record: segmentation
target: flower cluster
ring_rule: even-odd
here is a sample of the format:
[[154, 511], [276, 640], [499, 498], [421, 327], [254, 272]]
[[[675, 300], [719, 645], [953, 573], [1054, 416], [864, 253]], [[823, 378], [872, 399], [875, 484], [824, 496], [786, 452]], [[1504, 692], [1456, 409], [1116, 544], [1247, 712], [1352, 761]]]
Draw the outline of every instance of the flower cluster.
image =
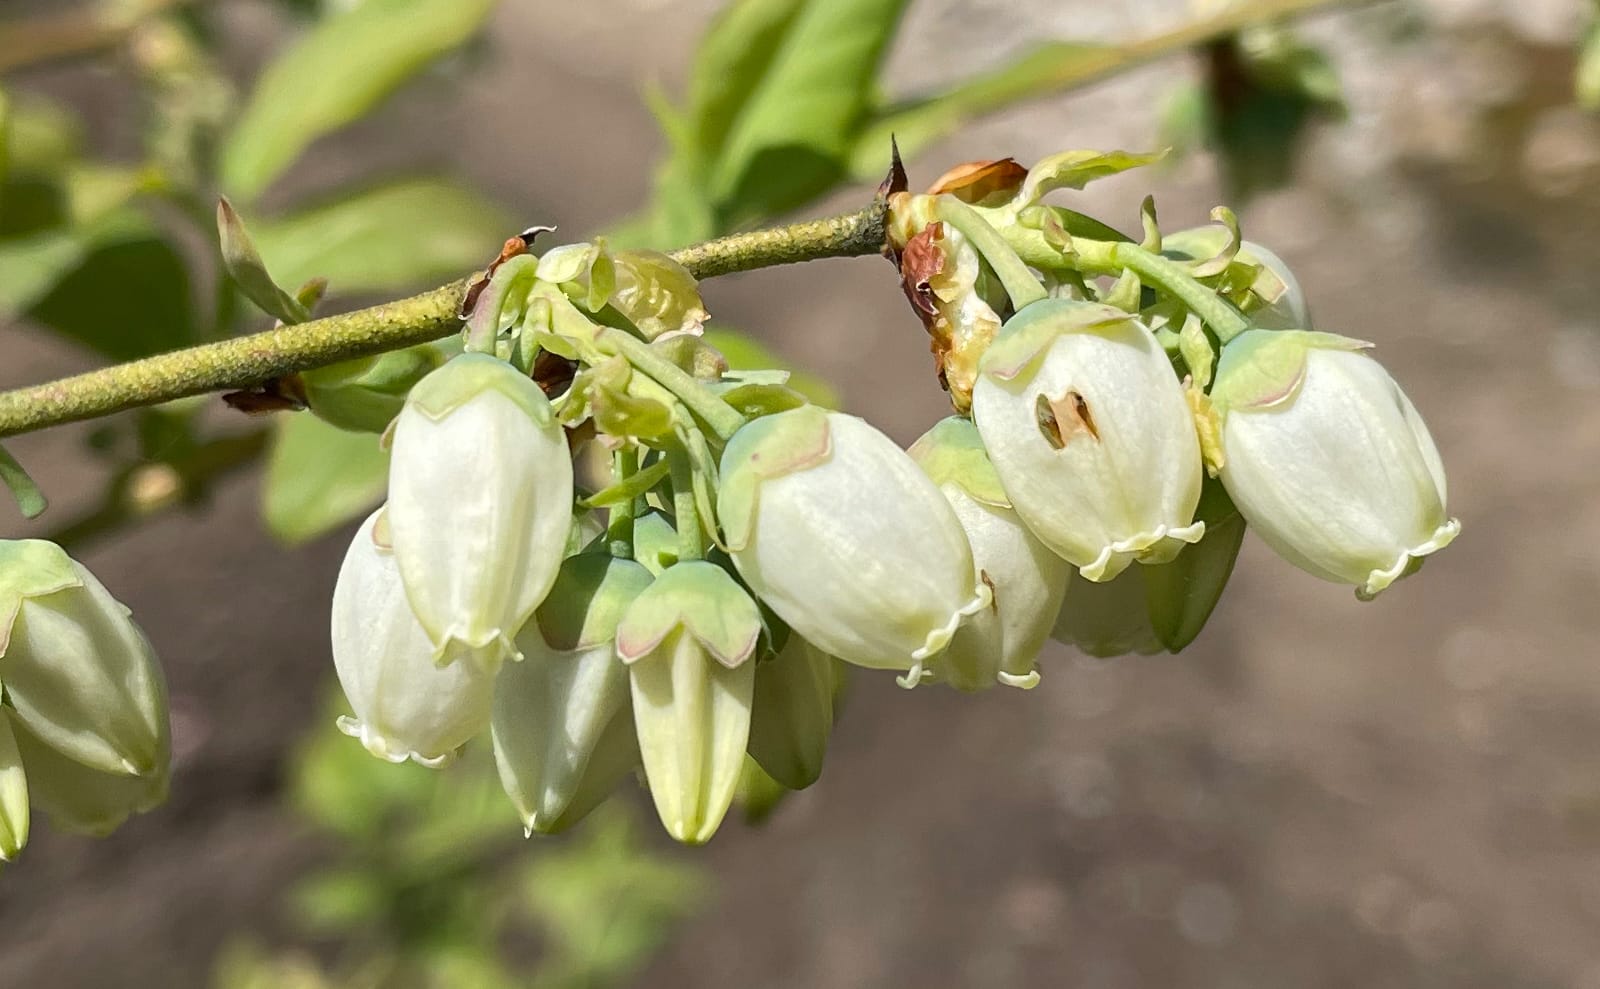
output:
[[32, 806], [44, 810], [59, 827], [99, 835], [110, 832], [131, 814], [149, 809], [166, 798], [170, 764], [169, 724], [163, 675], [147, 640], [124, 608], [93, 575], [53, 543], [37, 540], [0, 540], [0, 760], [0, 863], [11, 861], [28, 841]]
[[419, 376], [386, 434], [393, 454], [387, 503], [356, 532], [333, 595], [334, 662], [354, 714], [340, 725], [380, 758], [439, 766], [474, 737], [489, 736], [504, 787], [529, 833], [558, 831], [579, 820], [628, 776], [642, 776], [665, 828], [682, 842], [705, 842], [751, 781], [797, 790], [819, 778], [845, 665], [898, 672], [901, 684], [1032, 687], [1040, 648], [1052, 636], [1097, 655], [1181, 649], [1198, 635], [1225, 587], [1247, 525], [1294, 565], [1373, 597], [1454, 537], [1438, 455], [1414, 408], [1362, 343], [1313, 330], [1297, 282], [1274, 254], [1240, 238], [1234, 219], [1163, 238], [1148, 202], [1138, 242], [1076, 212], [1041, 202], [1049, 192], [1152, 160], [1151, 156], [1070, 152], [1026, 170], [1008, 161], [965, 166], [923, 196], [890, 189], [891, 241], [908, 296], [927, 326], [955, 412], [906, 450], [862, 419], [807, 403], [778, 371], [733, 372], [699, 334], [706, 313], [691, 275], [664, 255], [587, 243], [501, 256], [464, 305], [466, 352]]

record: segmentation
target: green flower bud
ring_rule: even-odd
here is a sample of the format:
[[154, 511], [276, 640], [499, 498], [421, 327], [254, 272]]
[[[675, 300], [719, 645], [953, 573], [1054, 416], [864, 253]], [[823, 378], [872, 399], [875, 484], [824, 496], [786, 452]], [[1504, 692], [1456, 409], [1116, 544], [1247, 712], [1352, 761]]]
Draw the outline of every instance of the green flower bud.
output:
[[658, 814], [667, 831], [679, 841], [698, 845], [712, 838], [731, 804], [748, 744], [756, 664], [750, 661], [763, 627], [757, 604], [724, 570], [707, 561], [684, 561], [669, 568], [634, 601], [617, 629], [616, 654], [629, 665], [635, 723], [643, 764]]
[[832, 729], [835, 689], [834, 660], [793, 632], [778, 655], [756, 666], [748, 752], [770, 777], [789, 790], [805, 789], [819, 778]]
[[25, 771], [9, 717], [0, 715], [0, 862], [11, 862], [26, 844], [29, 836], [30, 812]]
[[1150, 623], [1157, 639], [1168, 652], [1177, 653], [1190, 644], [1200, 633], [1217, 605], [1231, 575], [1246, 529], [1245, 521], [1218, 480], [1207, 477], [1195, 517], [1206, 524], [1205, 536], [1197, 543], [1187, 546], [1170, 563], [1143, 568]]
[[639, 563], [588, 552], [565, 559], [551, 592], [516, 639], [525, 660], [503, 666], [496, 686], [492, 729], [495, 757], [501, 781], [530, 834], [555, 832], [575, 822], [609, 795], [619, 781], [636, 767], [640, 759], [630, 712], [629, 673], [613, 649], [618, 624], [629, 606], [652, 583], [652, 575]]
[[1094, 657], [1107, 658], [1130, 654], [1151, 655], [1162, 651], [1162, 644], [1152, 624], [1147, 596], [1145, 568], [1129, 568], [1110, 581], [1092, 582], [1075, 573], [1070, 578], [1052, 633], [1053, 638]]
[[144, 777], [166, 772], [169, 733], [165, 684], [153, 650], [126, 610], [93, 575], [53, 543], [37, 540], [0, 541], [0, 678], [17, 719], [38, 739], [66, 756], [102, 773]]
[[0, 708], [0, 713], [8, 722], [26, 773], [31, 804], [48, 814], [55, 826], [64, 830], [96, 836], [106, 836], [131, 815], [149, 810], [163, 802], [167, 795], [169, 779], [168, 753], [163, 749], [158, 767], [148, 774], [136, 776], [101, 772], [68, 757], [30, 731], [14, 709]]

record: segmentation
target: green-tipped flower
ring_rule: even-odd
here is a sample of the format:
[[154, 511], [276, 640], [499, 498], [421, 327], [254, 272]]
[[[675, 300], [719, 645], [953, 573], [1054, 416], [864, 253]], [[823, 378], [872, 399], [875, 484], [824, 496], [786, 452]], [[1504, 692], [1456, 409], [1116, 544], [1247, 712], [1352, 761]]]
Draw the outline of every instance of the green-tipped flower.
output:
[[1049, 298], [1026, 307], [1010, 320], [984, 357], [974, 395], [974, 417], [994, 467], [1015, 510], [1039, 539], [1093, 581], [1110, 580], [1133, 562], [1163, 563], [1203, 535], [1204, 524], [1193, 521], [1202, 479], [1200, 444], [1182, 385], [1150, 330], [1131, 315], [1103, 304]]
[[166, 772], [169, 732], [165, 682], [152, 649], [124, 606], [115, 600], [99, 581], [55, 544], [37, 540], [0, 541], [0, 682], [19, 722], [43, 743], [92, 769], [111, 774], [144, 777]]
[[1255, 330], [1239, 336], [1224, 348], [1211, 398], [1222, 421], [1223, 483], [1244, 517], [1281, 556], [1315, 576], [1356, 586], [1357, 596], [1369, 600], [1455, 538], [1461, 525], [1446, 513], [1446, 480], [1439, 454], [1419, 414], [1385, 369], [1362, 351], [1366, 344], [1326, 333]]
[[0, 862], [12, 862], [28, 841], [30, 824], [30, 809], [25, 771], [9, 717], [0, 714]]
[[763, 625], [756, 603], [724, 570], [706, 561], [688, 561], [669, 567], [632, 603], [617, 629], [616, 654], [629, 665], [635, 723], [644, 768], [660, 820], [674, 839], [696, 845], [714, 835], [733, 799], [748, 743], [756, 663], [751, 662]]
[[1049, 550], [1030, 532], [1012, 508], [972, 421], [952, 416], [937, 424], [911, 447], [910, 452], [948, 499], [967, 535], [980, 581], [992, 589], [992, 604], [958, 628], [947, 649], [933, 663], [934, 676], [962, 690], [981, 690], [999, 681], [1028, 688], [1038, 682], [1035, 661], [1054, 624], [1071, 569], [1068, 563]]
[[518, 654], [513, 639], [549, 591], [565, 550], [572, 514], [573, 475], [566, 438], [540, 388], [510, 365], [482, 354], [465, 354], [428, 375], [412, 391], [394, 429], [388, 508], [392, 544], [411, 606], [443, 663], [474, 654], [490, 665]]
[[833, 725], [834, 697], [837, 686], [833, 659], [792, 631], [779, 654], [757, 665], [748, 751], [765, 773], [789, 790], [805, 789], [819, 778]]
[[344, 558], [333, 595], [331, 621], [332, 651], [338, 678], [355, 716], [339, 718], [339, 729], [359, 740], [372, 755], [397, 763], [410, 759], [433, 769], [447, 763], [461, 746], [488, 726], [496, 670], [473, 657], [442, 667], [433, 662], [434, 647], [410, 609], [393, 552], [381, 542], [381, 510], [368, 517], [357, 532]]
[[551, 592], [516, 640], [525, 660], [503, 666], [496, 686], [493, 723], [494, 751], [501, 781], [529, 832], [556, 832], [577, 821], [607, 797], [618, 782], [638, 765], [640, 758], [630, 711], [629, 673], [614, 651], [617, 627], [627, 609], [652, 582], [652, 575], [639, 563], [590, 552], [566, 559]]
[[163, 749], [158, 767], [140, 776], [101, 772], [67, 756], [34, 734], [11, 708], [0, 708], [0, 717], [7, 719], [26, 773], [30, 804], [50, 816], [52, 824], [64, 830], [96, 836], [108, 835], [133, 813], [142, 813], [162, 803], [167, 796], [169, 779], [168, 753]]
[[808, 406], [753, 420], [736, 434], [723, 454], [718, 509], [733, 560], [748, 584], [789, 626], [825, 652], [861, 666], [911, 671], [904, 683], [920, 680], [923, 664], [947, 645], [962, 620], [989, 605], [989, 589], [977, 580], [966, 536], [952, 508], [931, 480], [892, 440], [860, 419]]

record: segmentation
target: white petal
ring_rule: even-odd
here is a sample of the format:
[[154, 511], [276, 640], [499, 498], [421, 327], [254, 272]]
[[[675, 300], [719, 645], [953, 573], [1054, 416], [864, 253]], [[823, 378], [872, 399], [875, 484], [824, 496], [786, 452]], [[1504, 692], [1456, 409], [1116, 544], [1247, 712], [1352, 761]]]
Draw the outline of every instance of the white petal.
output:
[[340, 729], [360, 740], [371, 753], [394, 763], [411, 759], [426, 766], [438, 766], [449, 760], [457, 749], [488, 724], [495, 672], [476, 659], [465, 659], [440, 668], [434, 661], [434, 647], [410, 609], [394, 556], [377, 545], [372, 532], [381, 510], [368, 518], [357, 531], [342, 565], [332, 602], [332, 649], [337, 675], [356, 717], [341, 720]]

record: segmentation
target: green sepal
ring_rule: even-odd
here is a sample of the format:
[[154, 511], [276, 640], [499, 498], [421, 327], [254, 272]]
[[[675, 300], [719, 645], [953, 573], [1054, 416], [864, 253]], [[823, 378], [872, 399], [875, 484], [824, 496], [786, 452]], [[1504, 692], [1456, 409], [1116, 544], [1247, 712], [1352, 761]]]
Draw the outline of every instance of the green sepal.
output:
[[629, 607], [654, 580], [649, 570], [635, 561], [616, 558], [605, 553], [589, 552], [569, 557], [563, 561], [548, 596], [534, 613], [539, 631], [548, 647], [563, 652], [573, 652], [609, 642], [616, 637], [618, 626]]
[[440, 420], [471, 399], [488, 390], [497, 391], [513, 401], [539, 426], [548, 426], [554, 422], [554, 412], [540, 388], [528, 377], [506, 362], [486, 354], [465, 353], [452, 359], [422, 379], [410, 392], [408, 402], [433, 421]]
[[807, 397], [784, 384], [778, 383], [739, 381], [728, 381], [710, 386], [711, 390], [746, 417], [751, 419], [773, 415], [809, 404]]
[[650, 348], [655, 352], [698, 380], [709, 383], [719, 381], [728, 370], [727, 360], [722, 353], [699, 336], [684, 334], [653, 342]]
[[1236, 214], [1223, 206], [1212, 209], [1211, 218], [1221, 224], [1227, 238], [1213, 256], [1195, 262], [1190, 272], [1195, 278], [1206, 278], [1224, 274], [1233, 263], [1240, 250], [1242, 237]]
[[436, 344], [425, 344], [366, 358], [361, 358], [303, 372], [301, 377], [308, 405], [317, 416], [332, 425], [348, 431], [382, 433], [404, 406], [407, 395], [421, 379], [444, 364], [451, 355]]
[[626, 663], [634, 663], [656, 649], [678, 628], [694, 638], [720, 664], [732, 670], [752, 657], [763, 628], [760, 612], [751, 596], [722, 568], [708, 561], [682, 561], [664, 571], [630, 606], [616, 630], [617, 655]]
[[1051, 155], [1036, 163], [1029, 171], [1015, 202], [1031, 206], [1052, 191], [1060, 188], [1082, 189], [1091, 181], [1157, 162], [1167, 156], [1166, 150], [1148, 153], [1135, 153], [1119, 151], [1072, 150]]
[[1190, 644], [1201, 632], [1220, 599], [1233, 570], [1247, 526], [1219, 479], [1207, 477], [1194, 518], [1205, 523], [1205, 533], [1200, 542], [1185, 546], [1170, 563], [1143, 567], [1149, 618], [1156, 637], [1169, 652], [1177, 653]]
[[1129, 313], [1105, 304], [1064, 298], [1049, 298], [1027, 306], [1006, 322], [980, 362], [979, 373], [1003, 380], [1011, 380], [1023, 375], [1061, 334], [1076, 332], [1102, 332], [1119, 327], [1135, 317]]
[[9, 647], [9, 638], [21, 604], [25, 599], [43, 596], [82, 585], [82, 581], [74, 569], [70, 557], [60, 546], [44, 540], [25, 539], [21, 540], [0, 540], [0, 660], [4, 657]]
[[630, 322], [646, 340], [652, 341], [667, 333], [698, 333], [709, 315], [702, 302], [697, 282], [688, 269], [664, 253], [648, 250], [621, 250], [613, 256], [615, 267], [615, 288], [610, 297], [610, 304]]
[[675, 525], [670, 516], [658, 510], [651, 510], [635, 518], [633, 528], [634, 559], [658, 577], [678, 561], [679, 540]]
[[629, 436], [656, 441], [672, 434], [677, 420], [670, 394], [645, 376], [638, 374], [625, 357], [618, 354], [580, 372], [574, 382], [562, 411], [563, 421], [572, 422], [587, 416], [592, 417], [599, 431], [612, 436]]
[[37, 484], [22, 466], [4, 447], [0, 445], [0, 483], [4, 484], [11, 493], [22, 515], [26, 518], [34, 518], [43, 513], [48, 506], [48, 501]]
[[1205, 331], [1202, 320], [1187, 313], [1178, 337], [1179, 350], [1195, 386], [1203, 390], [1211, 384], [1216, 356], [1211, 342]]
[[1372, 347], [1370, 343], [1329, 333], [1301, 330], [1256, 330], [1244, 332], [1224, 346], [1218, 363], [1211, 397], [1219, 416], [1225, 417], [1233, 408], [1260, 409], [1270, 408], [1293, 398], [1304, 378], [1308, 351], [1314, 349], [1357, 351]]
[[1011, 503], [1003, 488], [975, 425], [971, 420], [960, 416], [950, 416], [937, 423], [913, 444], [907, 451], [937, 485], [955, 484], [977, 501], [994, 507], [1011, 508]]
[[1124, 269], [1110, 288], [1101, 294], [1100, 301], [1104, 304], [1130, 314], [1136, 314], [1140, 311], [1142, 299], [1142, 283], [1138, 274], [1131, 269]]
[[721, 483], [718, 506], [725, 542], [732, 551], [742, 550], [747, 544], [754, 524], [761, 481], [783, 476], [826, 460], [831, 450], [831, 437], [826, 410], [808, 405], [770, 416], [755, 419], [740, 428], [729, 441], [721, 460]]

